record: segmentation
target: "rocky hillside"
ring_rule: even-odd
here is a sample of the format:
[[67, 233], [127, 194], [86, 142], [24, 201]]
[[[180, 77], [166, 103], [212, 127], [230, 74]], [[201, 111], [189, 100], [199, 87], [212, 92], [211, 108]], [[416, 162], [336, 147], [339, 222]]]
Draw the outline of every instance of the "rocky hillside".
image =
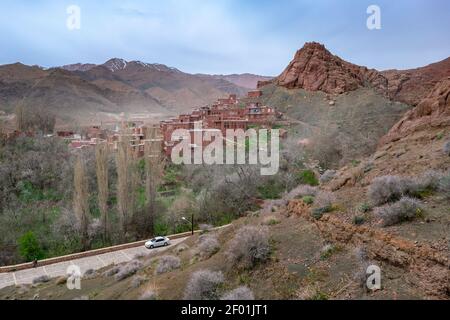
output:
[[450, 77], [447, 77], [438, 82], [426, 98], [421, 101], [415, 108], [407, 112], [398, 123], [394, 125], [387, 135], [380, 142], [381, 145], [391, 141], [397, 140], [410, 134], [415, 131], [424, 130], [422, 129], [444, 128], [450, 126]]
[[373, 87], [378, 91], [384, 93], [387, 88], [387, 81], [379, 72], [347, 62], [336, 56], [331, 54], [322, 44], [312, 42], [304, 44], [306, 45], [296, 53], [294, 58], [284, 71], [273, 81], [277, 85], [292, 89], [299, 88], [309, 91], [321, 91], [332, 94], [340, 94], [354, 90], [369, 85]]
[[443, 78], [450, 76], [450, 58], [420, 68], [408, 70], [393, 70], [379, 71], [347, 62], [329, 52], [322, 44], [311, 42], [304, 45], [296, 54], [288, 66], [278, 77], [271, 81], [263, 81], [259, 82], [260, 87], [272, 83], [291, 89], [299, 88], [311, 91], [321, 91], [332, 94], [340, 94], [355, 90], [362, 87], [369, 87], [392, 100], [402, 102], [414, 106], [427, 96], [431, 89]]
[[450, 57], [437, 63], [431, 64], [427, 66], [415, 69], [407, 70], [391, 70], [383, 71], [382, 74], [388, 81], [388, 93], [391, 98], [414, 106], [424, 99], [438, 82], [445, 78], [450, 76]]
[[[323, 149], [324, 153], [315, 154], [325, 166], [341, 166], [358, 158], [368, 156], [376, 150], [379, 140], [392, 130], [386, 139], [393, 139], [414, 125], [410, 118], [417, 114], [429, 114], [434, 123], [447, 120], [441, 119], [444, 114], [445, 95], [448, 90], [448, 81], [441, 80], [440, 84], [436, 84], [444, 75], [450, 76], [448, 65], [450, 58], [438, 63], [414, 70], [381, 72], [347, 62], [329, 52], [321, 43], [308, 43], [296, 53], [294, 58], [283, 72], [273, 80], [259, 82], [258, 86], [264, 93], [260, 101], [266, 104], [277, 106], [285, 115], [293, 127], [291, 135], [302, 141], [306, 139], [313, 145], [313, 149]], [[405, 115], [418, 99], [423, 100], [419, 108]], [[435, 85], [434, 93], [426, 97]], [[429, 120], [421, 119], [417, 124], [425, 122]]]

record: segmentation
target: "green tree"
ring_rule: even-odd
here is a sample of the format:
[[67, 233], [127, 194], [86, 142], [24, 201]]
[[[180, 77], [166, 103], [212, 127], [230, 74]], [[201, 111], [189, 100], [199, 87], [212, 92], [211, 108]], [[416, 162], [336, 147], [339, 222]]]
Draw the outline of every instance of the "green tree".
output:
[[43, 258], [44, 256], [43, 250], [42, 250], [36, 237], [32, 231], [30, 231], [26, 233], [18, 240], [19, 246], [19, 251], [21, 256], [28, 262], [35, 260], [39, 260]]

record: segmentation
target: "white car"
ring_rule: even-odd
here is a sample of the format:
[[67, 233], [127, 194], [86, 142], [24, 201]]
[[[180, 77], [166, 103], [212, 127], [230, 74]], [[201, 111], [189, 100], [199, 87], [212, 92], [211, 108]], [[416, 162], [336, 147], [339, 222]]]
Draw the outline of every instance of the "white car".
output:
[[159, 247], [166, 246], [170, 245], [170, 239], [166, 237], [156, 237], [150, 240], [145, 243], [145, 247], [148, 249], [151, 249]]

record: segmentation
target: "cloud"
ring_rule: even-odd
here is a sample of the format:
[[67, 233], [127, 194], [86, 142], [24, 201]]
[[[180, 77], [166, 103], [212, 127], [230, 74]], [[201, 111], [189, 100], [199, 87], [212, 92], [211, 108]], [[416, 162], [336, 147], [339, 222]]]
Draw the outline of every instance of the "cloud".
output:
[[[423, 65], [447, 57], [450, 50], [450, 43], [441, 40], [447, 39], [450, 21], [444, 17], [450, 8], [450, 2], [443, 0], [430, 1], [420, 0], [377, 1], [382, 10], [382, 30], [370, 32], [366, 27], [366, 8], [373, 1], [363, 0], [357, 2], [297, 0], [274, 1], [264, 0], [255, 1], [221, 0], [175, 0], [155, 1], [125, 0], [99, 1], [75, 0], [68, 2], [38, 0], [34, 1], [17, 0], [0, 2], [0, 40], [4, 46], [0, 53], [0, 64], [21, 61], [28, 64], [40, 64], [46, 67], [77, 62], [89, 62], [100, 63], [112, 57], [162, 63], [193, 73], [233, 73], [248, 72], [271, 75], [278, 75], [292, 58], [295, 52], [306, 41], [319, 41], [325, 43], [330, 50], [348, 60], [381, 69], [395, 66], [404, 68]], [[66, 7], [72, 3], [81, 6], [82, 24], [80, 30], [70, 31], [65, 27], [67, 18]]]

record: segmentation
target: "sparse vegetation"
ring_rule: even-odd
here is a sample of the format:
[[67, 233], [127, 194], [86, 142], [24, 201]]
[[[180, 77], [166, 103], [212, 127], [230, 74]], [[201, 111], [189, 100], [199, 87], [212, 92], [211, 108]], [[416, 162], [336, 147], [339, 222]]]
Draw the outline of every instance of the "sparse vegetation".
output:
[[318, 192], [316, 187], [314, 187], [307, 185], [300, 185], [292, 191], [294, 193], [296, 197], [303, 198], [301, 197], [309, 196], [314, 197], [317, 193]]
[[277, 217], [273, 216], [269, 216], [265, 218], [264, 217], [263, 223], [264, 225], [271, 226], [276, 225], [280, 223], [280, 221]]
[[177, 269], [181, 267], [181, 262], [179, 258], [174, 256], [167, 255], [160, 258], [158, 264], [156, 268], [156, 273], [159, 274], [170, 272]]
[[198, 248], [198, 254], [203, 258], [208, 258], [210, 257], [219, 251], [220, 247], [219, 241], [218, 241], [216, 236], [211, 234], [204, 234], [204, 235], [199, 236], [197, 250]]
[[305, 184], [311, 186], [315, 186], [319, 185], [319, 182], [317, 178], [315, 173], [311, 170], [301, 170], [297, 175], [297, 183], [300, 184]]
[[327, 170], [321, 175], [320, 179], [319, 179], [321, 184], [324, 184], [330, 181], [335, 177], [337, 172], [334, 170]]
[[375, 214], [382, 219], [382, 225], [386, 227], [394, 225], [402, 222], [411, 220], [415, 218], [422, 213], [422, 206], [420, 202], [416, 199], [411, 198], [407, 197], [403, 197], [397, 202], [380, 207], [375, 209]]
[[310, 196], [304, 196], [302, 199], [302, 201], [306, 204], [310, 205], [314, 203], [314, 197]]
[[119, 281], [120, 281], [129, 277], [135, 274], [136, 274], [137, 271], [141, 269], [143, 265], [142, 264], [139, 260], [131, 260], [131, 261], [127, 263], [122, 265], [117, 269], [117, 273], [115, 275], [115, 279]]
[[447, 198], [450, 198], [450, 174], [447, 174], [442, 177], [439, 182], [439, 191], [445, 194]]
[[46, 283], [50, 281], [51, 280], [48, 275], [43, 275], [38, 277], [37, 277], [32, 280], [33, 284], [37, 284]]
[[362, 203], [359, 207], [358, 210], [362, 213], [366, 213], [373, 209], [372, 208], [370, 205], [371, 204], [366, 203]]
[[448, 141], [446, 141], [443, 148], [443, 151], [445, 155], [450, 156], [450, 140]]
[[391, 202], [397, 201], [404, 196], [415, 197], [423, 197], [438, 189], [439, 184], [442, 174], [436, 171], [428, 171], [418, 177], [381, 176], [381, 177], [375, 178], [369, 188], [368, 194], [371, 201], [375, 206], [379, 206]]
[[245, 286], [241, 286], [224, 294], [221, 299], [222, 300], [254, 300], [255, 298], [253, 293], [249, 288]]
[[398, 200], [407, 192], [410, 185], [410, 181], [400, 177], [396, 176], [383, 176], [381, 177], [375, 178], [369, 188], [368, 193], [370, 199], [373, 204], [377, 206], [382, 205], [386, 203]]
[[269, 259], [271, 250], [270, 248], [268, 231], [265, 227], [245, 226], [238, 230], [235, 236], [231, 241], [227, 255], [230, 264], [236, 266], [241, 266], [244, 268], [253, 268], [259, 263], [265, 262]]
[[218, 299], [219, 295], [219, 289], [224, 281], [224, 277], [221, 271], [215, 272], [208, 270], [201, 270], [192, 274], [190, 279], [185, 290], [184, 297], [185, 300], [214, 300]]
[[143, 285], [142, 284], [146, 282], [148, 280], [145, 277], [141, 276], [138, 275], [133, 277], [130, 283], [131, 288], [138, 288]]
[[325, 211], [323, 212], [328, 212], [332, 210], [333, 203], [336, 201], [336, 198], [332, 192], [325, 191], [321, 191], [319, 192], [318, 192], [314, 200], [314, 204], [315, 208], [321, 209]]
[[364, 224], [366, 220], [364, 216], [354, 216], [352, 221], [354, 225], [360, 225]]
[[140, 297], [140, 300], [157, 300], [157, 295], [155, 291], [151, 289], [147, 289], [149, 290], [144, 291]]
[[329, 258], [334, 254], [342, 250], [342, 249], [340, 246], [331, 244], [328, 244], [324, 246], [321, 251], [320, 258], [323, 260], [325, 260]]
[[180, 254], [180, 253], [185, 251], [189, 249], [189, 246], [183, 243], [179, 245], [174, 248], [173, 252], [176, 254]]

